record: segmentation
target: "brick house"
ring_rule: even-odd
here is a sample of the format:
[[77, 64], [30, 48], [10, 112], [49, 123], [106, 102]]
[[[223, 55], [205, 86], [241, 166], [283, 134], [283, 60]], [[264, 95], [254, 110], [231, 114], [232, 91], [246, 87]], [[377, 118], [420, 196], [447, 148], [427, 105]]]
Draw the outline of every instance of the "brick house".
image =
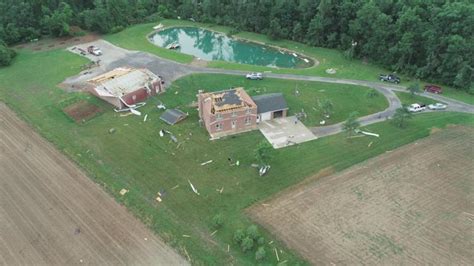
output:
[[118, 68], [89, 80], [88, 81], [93, 87], [91, 93], [117, 107], [117, 109], [122, 109], [144, 101], [148, 98], [157, 94], [164, 92], [163, 82], [161, 78], [150, 71], [146, 69]]
[[257, 129], [257, 106], [250, 96], [247, 94], [243, 88], [236, 88], [217, 92], [207, 93], [199, 92], [198, 96], [198, 108], [200, 121], [206, 128], [212, 138], [217, 138], [223, 136], [235, 134], [252, 130]]
[[223, 91], [208, 93], [201, 92], [197, 95], [198, 99], [198, 108], [200, 121], [206, 128], [212, 138], [217, 138], [223, 136], [230, 135], [257, 129], [257, 124], [264, 121], [287, 116], [288, 107], [282, 93], [272, 93], [250, 97], [242, 87]]

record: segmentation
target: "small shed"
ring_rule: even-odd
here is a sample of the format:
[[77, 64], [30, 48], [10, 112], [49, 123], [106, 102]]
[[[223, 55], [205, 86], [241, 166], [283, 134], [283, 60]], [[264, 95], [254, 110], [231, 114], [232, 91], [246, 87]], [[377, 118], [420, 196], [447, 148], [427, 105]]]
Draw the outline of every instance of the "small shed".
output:
[[253, 96], [252, 99], [257, 106], [257, 122], [269, 120], [281, 117], [286, 117], [287, 115], [288, 106], [286, 101], [284, 98], [282, 93], [271, 93], [269, 94], [260, 95], [256, 96]]
[[160, 119], [170, 125], [173, 125], [183, 120], [187, 117], [187, 114], [178, 109], [167, 109], [160, 117]]

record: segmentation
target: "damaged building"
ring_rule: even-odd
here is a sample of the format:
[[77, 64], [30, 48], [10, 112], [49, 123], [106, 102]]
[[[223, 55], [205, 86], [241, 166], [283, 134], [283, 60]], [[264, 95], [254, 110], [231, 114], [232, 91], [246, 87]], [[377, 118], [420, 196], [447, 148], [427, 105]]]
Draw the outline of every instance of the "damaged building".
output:
[[146, 69], [118, 68], [87, 81], [92, 85], [91, 93], [117, 107], [117, 109], [123, 109], [144, 101], [148, 98], [157, 94], [164, 92], [163, 80], [158, 76]]
[[262, 95], [251, 97], [247, 94], [243, 88], [236, 88], [227, 90], [207, 93], [200, 91], [198, 95], [198, 110], [201, 124], [205, 126], [212, 138], [216, 138], [257, 129], [257, 124], [263, 121], [281, 117], [286, 117], [288, 108], [285, 99], [281, 93], [275, 93]]

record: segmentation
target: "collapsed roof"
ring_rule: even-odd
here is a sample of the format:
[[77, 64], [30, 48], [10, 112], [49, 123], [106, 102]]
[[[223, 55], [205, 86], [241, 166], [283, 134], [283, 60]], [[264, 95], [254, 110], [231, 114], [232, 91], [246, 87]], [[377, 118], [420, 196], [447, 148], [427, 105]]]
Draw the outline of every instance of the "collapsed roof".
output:
[[100, 75], [88, 81], [97, 86], [95, 89], [99, 96], [112, 97], [122, 97], [122, 96], [130, 93], [142, 88], [146, 88], [151, 89], [150, 83], [159, 80], [160, 78], [149, 70], [145, 69], [118, 68], [111, 71], [101, 75]]

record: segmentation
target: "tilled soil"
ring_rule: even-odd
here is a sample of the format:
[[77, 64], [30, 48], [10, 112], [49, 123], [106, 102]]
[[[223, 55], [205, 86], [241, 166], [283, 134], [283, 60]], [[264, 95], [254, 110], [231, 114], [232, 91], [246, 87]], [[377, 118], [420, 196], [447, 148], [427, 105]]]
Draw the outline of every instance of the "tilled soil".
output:
[[99, 265], [178, 265], [189, 264], [183, 258], [165, 244], [97, 185], [93, 182], [75, 165], [37, 134], [4, 105], [0, 102], [0, 265], [67, 265], [76, 264]]
[[463, 127], [453, 127], [435, 133], [430, 137], [387, 153], [339, 173], [294, 188], [263, 204], [256, 205], [249, 210], [250, 215], [313, 264], [322, 265], [338, 264], [343, 265], [359, 264], [408, 265], [472, 265], [474, 261], [474, 129]]

